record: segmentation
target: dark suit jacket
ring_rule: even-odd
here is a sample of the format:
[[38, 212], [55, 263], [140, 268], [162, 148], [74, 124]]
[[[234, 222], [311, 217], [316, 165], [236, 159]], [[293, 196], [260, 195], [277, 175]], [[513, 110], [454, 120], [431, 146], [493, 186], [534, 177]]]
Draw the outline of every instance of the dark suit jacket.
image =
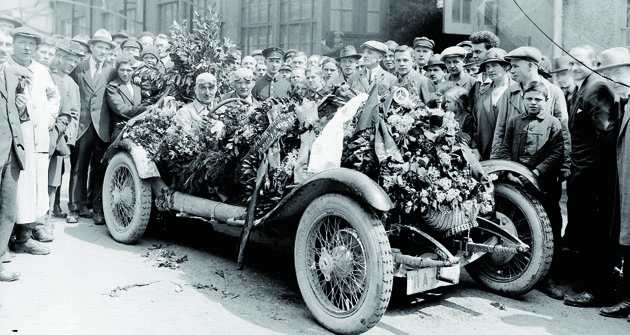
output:
[[99, 137], [105, 142], [110, 142], [111, 131], [110, 122], [110, 112], [105, 99], [105, 90], [107, 83], [116, 77], [116, 72], [110, 65], [104, 65], [99, 76], [93, 80], [90, 74], [89, 56], [79, 64], [70, 75], [80, 88], [81, 109], [79, 119], [79, 127], [77, 137], [78, 140], [89, 127], [90, 124], [93, 124]]
[[429, 81], [426, 77], [415, 70], [412, 69], [405, 77], [399, 76], [395, 82], [394, 82], [393, 86], [398, 87], [402, 87], [406, 89], [410, 94], [415, 96], [419, 98], [422, 102], [426, 103], [431, 100], [436, 98], [435, 94], [430, 92], [428, 86], [428, 81]]
[[133, 90], [134, 92], [132, 97], [126, 85], [124, 85], [118, 78], [108, 83], [106, 91], [107, 102], [112, 113], [111, 116], [112, 138], [113, 140], [122, 129], [127, 120], [143, 112], [146, 108], [146, 106], [140, 106], [142, 100], [140, 87], [132, 83]]
[[18, 78], [22, 76], [29, 77], [28, 73], [22, 71], [18, 68], [5, 64], [4, 71], [0, 71], [0, 75], [4, 75], [4, 81], [5, 85], [0, 85], [0, 155], [1, 163], [5, 163], [4, 159], [8, 158], [10, 150], [13, 149], [20, 168], [24, 170], [25, 162], [25, 151], [22, 132], [17, 107], [15, 103], [16, 99], [16, 90], [18, 83]]

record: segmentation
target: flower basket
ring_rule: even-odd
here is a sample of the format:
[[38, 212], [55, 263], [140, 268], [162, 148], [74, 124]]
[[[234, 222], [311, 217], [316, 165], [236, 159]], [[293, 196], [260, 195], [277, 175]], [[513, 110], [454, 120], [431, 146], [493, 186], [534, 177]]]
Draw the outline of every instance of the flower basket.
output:
[[432, 209], [422, 216], [428, 226], [438, 232], [444, 233], [444, 237], [451, 236], [474, 227], [478, 226], [476, 219], [478, 210], [470, 211], [466, 211], [457, 207], [456, 209]]

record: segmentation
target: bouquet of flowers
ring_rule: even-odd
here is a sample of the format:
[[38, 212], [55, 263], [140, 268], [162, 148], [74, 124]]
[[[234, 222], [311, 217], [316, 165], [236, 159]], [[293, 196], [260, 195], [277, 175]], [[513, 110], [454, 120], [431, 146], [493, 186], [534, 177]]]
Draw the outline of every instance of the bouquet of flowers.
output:
[[374, 147], [378, 145], [379, 138], [375, 134], [374, 126], [347, 139], [345, 164], [376, 178], [395, 204], [395, 208], [389, 212], [391, 221], [413, 224], [424, 222], [441, 232], [451, 231], [458, 226], [469, 228], [474, 222], [477, 215], [491, 212], [493, 205], [492, 189], [488, 180], [481, 178], [478, 163], [467, 146], [458, 140], [459, 126], [452, 113], [426, 107], [418, 104], [406, 105], [391, 103], [385, 111], [381, 103], [381, 117], [385, 123], [388, 134], [396, 145], [402, 159], [390, 156], [379, 162]]

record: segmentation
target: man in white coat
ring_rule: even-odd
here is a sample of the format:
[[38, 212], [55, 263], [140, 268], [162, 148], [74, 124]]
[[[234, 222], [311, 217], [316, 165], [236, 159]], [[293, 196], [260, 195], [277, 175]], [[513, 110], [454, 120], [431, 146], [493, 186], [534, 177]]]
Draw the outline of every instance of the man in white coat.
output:
[[25, 170], [21, 171], [17, 189], [17, 216], [15, 232], [15, 242], [10, 246], [15, 252], [41, 255], [48, 254], [50, 250], [33, 239], [45, 241], [51, 239], [44, 228], [43, 221], [49, 208], [48, 187], [49, 141], [49, 131], [54, 125], [60, 107], [60, 96], [48, 69], [43, 65], [34, 61], [33, 57], [41, 38], [33, 29], [26, 27], [21, 27], [13, 30], [14, 46], [14, 53], [9, 63], [13, 66], [24, 68], [32, 73], [32, 80], [28, 83], [23, 83], [24, 93], [27, 99], [26, 110], [29, 121], [22, 120], [22, 130], [24, 137], [26, 156]]

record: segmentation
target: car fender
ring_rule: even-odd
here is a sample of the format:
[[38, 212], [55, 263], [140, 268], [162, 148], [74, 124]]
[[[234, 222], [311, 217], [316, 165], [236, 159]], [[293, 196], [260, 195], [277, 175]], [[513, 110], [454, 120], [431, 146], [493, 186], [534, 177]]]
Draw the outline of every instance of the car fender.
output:
[[345, 168], [336, 168], [323, 171], [313, 176], [306, 181], [297, 186], [287, 195], [267, 214], [260, 221], [276, 220], [288, 218], [301, 214], [312, 201], [318, 197], [325, 194], [334, 193], [345, 194], [361, 203], [365, 204], [374, 209], [384, 212], [389, 211], [394, 205], [385, 191], [376, 183], [372, 179], [357, 171]]
[[117, 138], [108, 148], [104, 156], [103, 161], [106, 162], [110, 160], [115, 154], [121, 151], [127, 152], [131, 157], [135, 165], [140, 178], [145, 179], [156, 177], [161, 177], [155, 162], [150, 159], [145, 149], [141, 146], [128, 139], [123, 139]]
[[496, 159], [492, 159], [490, 160], [482, 161], [480, 162], [486, 173], [490, 174], [504, 171], [511, 172], [524, 177], [534, 186], [537, 191], [542, 192], [540, 183], [538, 179], [534, 173], [529, 169], [525, 166], [519, 163], [513, 161]]

